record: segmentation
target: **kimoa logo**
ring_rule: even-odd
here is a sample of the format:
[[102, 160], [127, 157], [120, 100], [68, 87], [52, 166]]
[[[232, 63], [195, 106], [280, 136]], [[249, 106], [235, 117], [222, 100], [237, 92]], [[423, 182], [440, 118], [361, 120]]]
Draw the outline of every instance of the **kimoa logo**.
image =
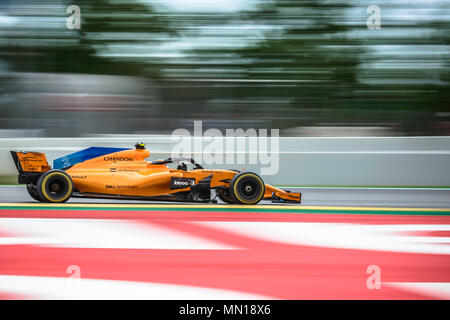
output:
[[190, 185], [195, 183], [195, 180], [174, 180], [173, 184], [174, 183], [176, 185]]

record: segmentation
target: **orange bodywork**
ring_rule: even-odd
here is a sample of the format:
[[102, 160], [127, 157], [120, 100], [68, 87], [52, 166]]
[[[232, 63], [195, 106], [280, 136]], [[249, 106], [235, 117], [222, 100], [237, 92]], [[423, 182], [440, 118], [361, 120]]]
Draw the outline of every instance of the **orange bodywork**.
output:
[[[218, 187], [229, 187], [231, 180], [238, 172], [232, 170], [208, 169], [178, 170], [170, 168], [165, 164], [154, 163], [144, 160], [149, 157], [149, 149], [131, 149], [108, 154], [84, 161], [65, 169], [66, 173], [70, 176], [73, 182], [74, 189], [82, 195], [114, 195], [136, 197], [149, 197], [169, 195], [190, 190], [191, 185], [174, 188], [171, 182], [173, 178], [188, 178], [192, 184], [197, 184], [203, 179], [211, 176], [210, 185], [211, 190]], [[35, 157], [32, 161], [27, 159], [26, 155], [31, 153], [15, 152], [21, 165], [32, 169], [27, 171], [41, 172], [50, 170], [44, 155], [35, 153]], [[269, 199], [274, 195], [279, 198], [300, 203], [300, 194], [288, 192], [272, 186], [265, 183], [264, 198]]]
[[14, 152], [20, 164], [18, 168], [19, 171], [30, 172], [45, 172], [51, 169], [47, 161], [45, 154], [36, 152]]

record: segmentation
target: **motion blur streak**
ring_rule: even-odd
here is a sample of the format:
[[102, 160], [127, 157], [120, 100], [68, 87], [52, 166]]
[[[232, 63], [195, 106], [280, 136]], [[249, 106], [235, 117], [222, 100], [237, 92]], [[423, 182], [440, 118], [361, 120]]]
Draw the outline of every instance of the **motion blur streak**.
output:
[[[206, 127], [223, 128], [243, 127], [280, 128], [282, 135], [450, 135], [449, 82], [449, 68], [450, 2], [443, 0], [420, 1], [380, 0], [375, 3], [381, 9], [381, 29], [370, 29], [366, 24], [368, 17], [367, 8], [374, 3], [368, 0], [334, 1], [266, 0], [203, 1], [155, 0], [5, 0], [0, 3], [0, 130], [0, 136], [72, 136], [121, 133], [167, 133], [176, 128], [192, 126], [192, 120], [203, 120]], [[78, 5], [81, 11], [81, 29], [69, 30], [66, 25], [68, 5]]]
[[[0, 247], [0, 297], [45, 298], [153, 298], [160, 289], [165, 293], [159, 298], [175, 298], [204, 299], [206, 294], [211, 294], [210, 298], [237, 299], [270, 298], [295, 299], [447, 299], [450, 280], [450, 256], [448, 251], [438, 251], [441, 241], [448, 241], [448, 234], [422, 233], [426, 230], [448, 230], [450, 223], [449, 210], [407, 208], [403, 209], [317, 208], [313, 214], [300, 207], [253, 208], [251, 213], [242, 207], [210, 208], [206, 206], [181, 206], [173, 208], [155, 205], [144, 208], [136, 205], [127, 205], [113, 209], [92, 205], [59, 206], [52, 209], [37, 205], [23, 208], [18, 203], [0, 207], [0, 228], [5, 225], [7, 230], [0, 229], [0, 236], [5, 240]], [[172, 247], [159, 249], [115, 248], [110, 245], [99, 246], [106, 240], [114, 241], [116, 227], [127, 226], [131, 223], [148, 228], [148, 238], [159, 228], [166, 234], [166, 241], [173, 243]], [[55, 246], [32, 241], [46, 236], [46, 232], [28, 233], [26, 225], [34, 220], [38, 224], [47, 219], [60, 229], [51, 233], [69, 233], [64, 240], [67, 245]], [[96, 246], [77, 245], [86, 230], [80, 230], [87, 218], [105, 222]], [[185, 247], [184, 236], [208, 243], [216, 243], [229, 249], [213, 248], [206, 250]], [[367, 268], [374, 265], [379, 266], [381, 287], [377, 289], [369, 288]], [[68, 265], [80, 267], [81, 278], [77, 288], [66, 272]], [[337, 233], [329, 230], [345, 230], [347, 239], [328, 240]], [[314, 224], [314, 234], [299, 234], [291, 231], [309, 230]], [[8, 243], [8, 236], [17, 239], [25, 237], [21, 244]], [[422, 231], [418, 233], [403, 233], [412, 230]], [[105, 223], [114, 218], [115, 224]], [[143, 239], [142, 229], [137, 236]], [[16, 228], [9, 228], [13, 220]], [[367, 230], [384, 230], [381, 233]], [[412, 240], [417, 247], [409, 246]]]
[[229, 249], [229, 247], [183, 234], [175, 233], [160, 227], [148, 225], [144, 227], [139, 223], [132, 221], [127, 221], [88, 219], [16, 219], [0, 219], [0, 230], [5, 230], [10, 234], [18, 234], [26, 237], [0, 237], [0, 245], [37, 244], [35, 245], [87, 248], [112, 248], [135, 249], [213, 249], [220, 250]]
[[[193, 132], [195, 120], [201, 121], [204, 133], [210, 128], [225, 134], [226, 129], [280, 129], [279, 173], [262, 178], [273, 185], [321, 188], [303, 188], [303, 206], [288, 207], [266, 206], [174, 206], [81, 199], [72, 199], [64, 207], [31, 203], [25, 187], [0, 187], [0, 299], [29, 298], [124, 298], [255, 299], [449, 299], [450, 269], [449, 241], [450, 235], [450, 139], [450, 118], [450, 0], [441, 0], [0, 0], [0, 184], [17, 184], [16, 170], [9, 151], [44, 151], [51, 160], [91, 146], [128, 147], [138, 141], [149, 144], [152, 160], [169, 157], [173, 150], [170, 137], [177, 128]], [[72, 267], [81, 272], [79, 292], [67, 287]], [[252, 171], [260, 170], [249, 162], [229, 169]], [[79, 21], [72, 21], [70, 8], [79, 8]], [[357, 189], [323, 188], [330, 187], [376, 187]], [[379, 17], [370, 18], [379, 9]]]
[[168, 299], [183, 300], [200, 299], [204, 300], [213, 299], [225, 300], [230, 299], [267, 299], [267, 297], [223, 290], [191, 287], [187, 286], [142, 282], [121, 281], [88, 279], [80, 279], [78, 283], [70, 283], [67, 279], [60, 277], [11, 276], [0, 276], [0, 291], [13, 293], [23, 298], [44, 299], [113, 299], [118, 300], [135, 299], [170, 300]]

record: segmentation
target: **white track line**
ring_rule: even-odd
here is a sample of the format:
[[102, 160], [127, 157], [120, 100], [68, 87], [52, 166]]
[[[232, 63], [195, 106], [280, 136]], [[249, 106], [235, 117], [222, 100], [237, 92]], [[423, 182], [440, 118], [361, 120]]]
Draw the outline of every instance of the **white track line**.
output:
[[450, 300], [450, 282], [387, 282], [383, 282], [382, 286], [386, 285], [399, 289], [423, 295], [432, 297], [438, 299]]
[[265, 296], [244, 293], [228, 290], [179, 285], [141, 282], [110, 280], [90, 279], [80, 279], [57, 277], [21, 276], [12, 276], [0, 275], [0, 292], [26, 298], [37, 299], [68, 299], [73, 300], [78, 299], [89, 300], [96, 299], [119, 300], [133, 299], [140, 300], [144, 299], [155, 300], [212, 300], [238, 300], [272, 299]]
[[6, 234], [11, 234], [11, 237], [0, 237], [0, 245], [23, 244], [30, 244], [57, 247], [96, 248], [148, 249], [214, 249], [219, 250], [236, 248], [215, 241], [193, 236], [180, 232], [170, 230], [155, 224], [126, 220], [90, 219], [57, 219], [35, 218], [0, 218], [0, 231], [4, 230]]
[[290, 244], [337, 248], [369, 250], [377, 250], [393, 252], [406, 252], [417, 253], [450, 255], [450, 237], [416, 236], [411, 236], [407, 233], [418, 231], [422, 232], [433, 231], [450, 231], [450, 225], [422, 225], [418, 224], [404, 225], [372, 225], [341, 223], [319, 223], [287, 222], [194, 222], [199, 224], [260, 239]]

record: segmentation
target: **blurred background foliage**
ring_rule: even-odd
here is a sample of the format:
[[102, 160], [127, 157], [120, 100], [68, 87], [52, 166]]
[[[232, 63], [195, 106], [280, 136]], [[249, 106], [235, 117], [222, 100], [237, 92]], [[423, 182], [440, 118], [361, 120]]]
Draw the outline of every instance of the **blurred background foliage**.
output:
[[[177, 128], [191, 128], [193, 120], [203, 120], [204, 128], [280, 128], [283, 135], [315, 136], [372, 135], [450, 135], [449, 62], [450, 1], [384, 0], [374, 1], [278, 0], [214, 0], [179, 1], [61, 0], [5, 0], [0, 3], [0, 136], [80, 136], [97, 134], [168, 133]], [[367, 7], [376, 3], [381, 9], [381, 29], [369, 30], [366, 25]], [[78, 5], [81, 10], [81, 30], [69, 30], [66, 25], [68, 5]]]

